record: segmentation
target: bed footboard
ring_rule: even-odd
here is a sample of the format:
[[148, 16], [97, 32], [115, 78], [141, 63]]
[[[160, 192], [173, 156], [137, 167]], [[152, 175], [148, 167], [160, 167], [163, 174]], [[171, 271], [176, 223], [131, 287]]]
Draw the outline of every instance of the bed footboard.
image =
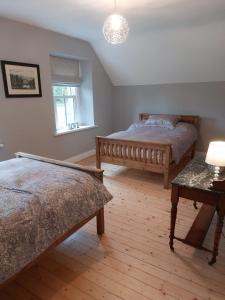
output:
[[160, 174], [164, 174], [164, 187], [168, 189], [169, 181], [169, 174], [170, 164], [172, 159], [172, 155], [171, 144], [167, 144], [145, 141], [123, 140], [117, 139], [98, 136], [96, 139], [96, 167], [100, 169], [101, 167], [101, 162], [105, 162], [113, 164], [126, 166], [132, 168], [151, 171]]

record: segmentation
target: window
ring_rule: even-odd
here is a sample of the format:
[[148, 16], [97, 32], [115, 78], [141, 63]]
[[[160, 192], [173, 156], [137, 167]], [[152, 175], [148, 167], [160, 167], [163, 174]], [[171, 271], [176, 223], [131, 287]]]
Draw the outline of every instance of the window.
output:
[[79, 87], [74, 86], [70, 85], [55, 84], [54, 86], [53, 84], [53, 94], [55, 109], [56, 129], [57, 133], [63, 132], [74, 129], [78, 127], [79, 127], [78, 119], [79, 99]]
[[55, 113], [56, 135], [78, 130], [82, 130], [95, 127], [94, 122], [93, 96], [92, 87], [92, 74], [91, 63], [87, 61], [67, 58], [50, 55], [50, 62], [52, 81], [52, 87]]

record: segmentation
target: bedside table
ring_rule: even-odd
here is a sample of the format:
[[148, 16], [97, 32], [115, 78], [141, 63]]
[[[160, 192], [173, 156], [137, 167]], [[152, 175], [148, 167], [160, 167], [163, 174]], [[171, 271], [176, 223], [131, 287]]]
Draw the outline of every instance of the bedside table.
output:
[[[225, 214], [225, 192], [210, 189], [210, 185], [213, 180], [214, 174], [210, 171], [209, 167], [205, 162], [205, 155], [198, 155], [190, 162], [172, 182], [171, 205], [172, 203], [171, 214], [170, 241], [170, 247], [173, 252], [174, 250], [174, 239], [175, 239], [196, 248], [208, 251], [212, 253], [212, 258], [209, 263], [211, 265], [216, 262], [216, 258], [218, 255], [219, 244], [223, 227], [223, 223]], [[193, 203], [199, 202], [203, 204], [187, 235], [184, 239], [174, 236], [177, 213], [177, 208], [180, 196], [195, 202]], [[217, 223], [214, 236], [214, 243], [212, 251], [203, 246], [204, 240], [215, 213], [217, 211]], [[221, 180], [225, 180], [225, 171], [219, 177]]]

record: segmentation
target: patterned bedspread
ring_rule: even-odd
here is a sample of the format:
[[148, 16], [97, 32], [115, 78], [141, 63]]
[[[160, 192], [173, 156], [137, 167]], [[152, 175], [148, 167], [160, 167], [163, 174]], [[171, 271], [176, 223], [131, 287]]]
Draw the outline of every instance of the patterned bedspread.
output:
[[112, 197], [101, 182], [95, 177], [87, 172], [54, 164], [26, 158], [16, 158], [0, 163], [0, 284], [22, 269], [26, 265], [40, 254], [55, 240], [60, 237], [67, 231], [80, 222], [93, 214], [104, 206]]
[[197, 139], [198, 134], [197, 133], [197, 129], [191, 124], [187, 123], [179, 122], [174, 129], [170, 129], [158, 127], [153, 127], [145, 125], [145, 121], [139, 121], [139, 122], [132, 124], [126, 131], [122, 131], [116, 132], [108, 136], [111, 138], [140, 141], [158, 142], [163, 143], [168, 143], [172, 145], [172, 158], [177, 164], [183, 155], [188, 149]]

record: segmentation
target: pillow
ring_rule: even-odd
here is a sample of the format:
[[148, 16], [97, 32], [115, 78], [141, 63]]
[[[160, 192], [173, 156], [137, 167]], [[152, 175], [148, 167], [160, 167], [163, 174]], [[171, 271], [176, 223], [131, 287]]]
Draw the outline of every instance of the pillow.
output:
[[176, 125], [179, 121], [181, 119], [180, 116], [170, 115], [150, 115], [148, 119], [145, 123], [145, 125], [152, 126], [152, 127], [156, 126], [165, 128], [170, 129], [174, 129]]
[[144, 126], [145, 126], [145, 124], [146, 120], [142, 120], [131, 124], [127, 130], [131, 130], [140, 128]]

